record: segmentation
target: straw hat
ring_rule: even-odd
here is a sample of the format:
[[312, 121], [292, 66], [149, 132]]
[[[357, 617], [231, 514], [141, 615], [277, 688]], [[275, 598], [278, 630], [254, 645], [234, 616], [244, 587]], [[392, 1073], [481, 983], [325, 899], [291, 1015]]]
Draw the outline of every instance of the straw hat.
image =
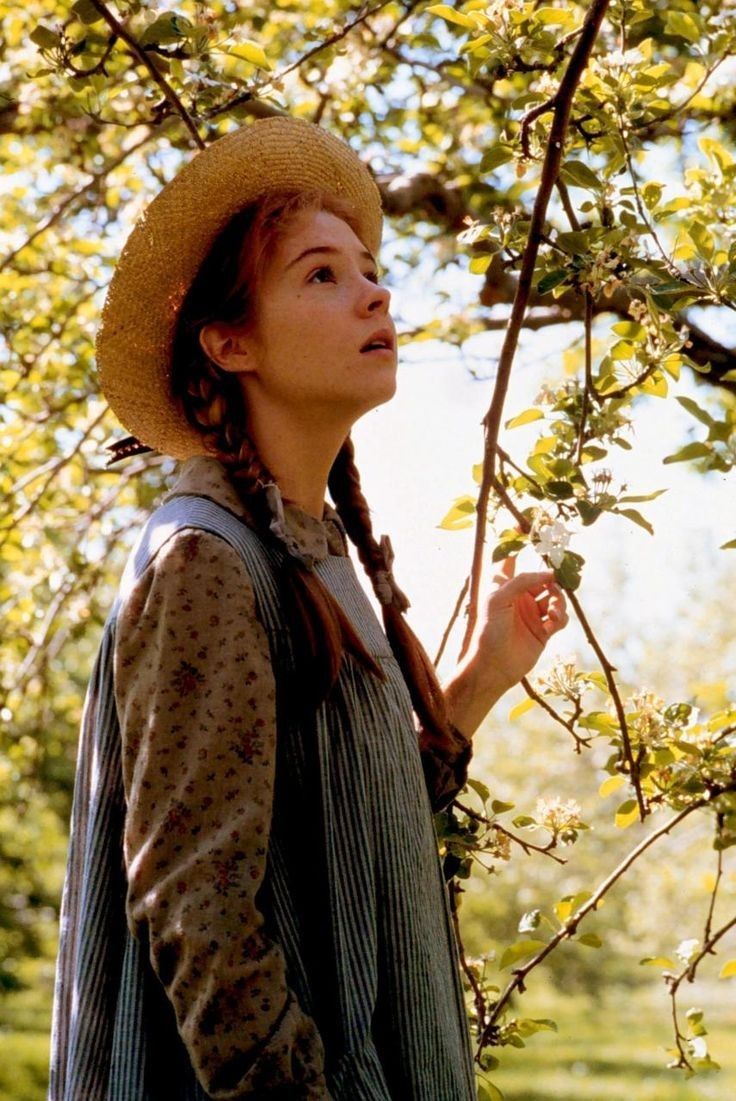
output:
[[200, 435], [187, 421], [171, 392], [171, 348], [180, 306], [216, 235], [236, 212], [261, 195], [275, 189], [316, 189], [348, 200], [354, 206], [362, 240], [375, 255], [380, 247], [382, 220], [380, 193], [366, 166], [346, 143], [310, 122], [287, 117], [257, 120], [223, 137], [196, 155], [152, 201], [126, 242], [108, 290], [97, 340], [97, 363], [101, 388], [121, 423], [145, 445], [179, 460], [206, 452]]

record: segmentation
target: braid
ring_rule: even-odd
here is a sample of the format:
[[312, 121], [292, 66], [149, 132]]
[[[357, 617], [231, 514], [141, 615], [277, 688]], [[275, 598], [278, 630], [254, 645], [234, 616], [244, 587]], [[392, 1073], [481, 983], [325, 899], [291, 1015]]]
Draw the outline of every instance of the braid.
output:
[[348, 434], [329, 474], [329, 488], [348, 535], [356, 546], [359, 558], [369, 577], [381, 605], [387, 637], [407, 683], [414, 708], [430, 741], [442, 746], [447, 744], [448, 734], [452, 737], [445, 699], [432, 662], [404, 617], [409, 601], [396, 584], [391, 568], [393, 559], [390, 542], [385, 535], [379, 544], [373, 534], [369, 507], [362, 491], [352, 440]]
[[383, 680], [383, 672], [364, 647], [349, 619], [299, 552], [284, 527], [282, 514], [274, 514], [282, 505], [275, 478], [261, 459], [246, 427], [246, 411], [241, 389], [225, 398], [228, 375], [208, 359], [203, 372], [191, 376], [186, 388], [188, 413], [204, 434], [207, 446], [227, 468], [235, 488], [252, 515], [261, 534], [274, 536], [286, 549], [287, 584], [282, 586], [282, 597], [287, 605], [287, 617], [292, 625], [296, 658], [297, 698], [300, 704], [316, 706], [327, 696], [338, 676], [343, 652], [348, 651], [366, 668]]

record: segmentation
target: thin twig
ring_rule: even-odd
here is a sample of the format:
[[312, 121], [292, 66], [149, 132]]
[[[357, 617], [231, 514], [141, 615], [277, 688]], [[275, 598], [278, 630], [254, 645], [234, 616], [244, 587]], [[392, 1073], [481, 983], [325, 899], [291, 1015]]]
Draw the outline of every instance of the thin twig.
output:
[[453, 610], [452, 614], [442, 637], [438, 651], [434, 659], [434, 665], [438, 666], [444, 652], [454, 625], [460, 613], [461, 608], [469, 587], [470, 577], [468, 576], [465, 580], [462, 587]]
[[455, 881], [450, 881], [448, 888], [453, 925], [460, 963], [473, 993], [474, 1000], [479, 1030], [484, 1027], [485, 1023], [486, 1002], [480, 985], [467, 961], [465, 949], [461, 934], [457, 901], [457, 896], [463, 891]]
[[578, 466], [582, 461], [589, 407], [591, 395], [599, 400], [592, 373], [592, 299], [590, 291], [586, 289], [584, 293], [584, 384], [577, 445], [577, 460]]
[[553, 720], [564, 728], [573, 738], [575, 742], [575, 752], [580, 753], [581, 747], [590, 748], [591, 742], [590, 738], [585, 738], [579, 735], [575, 728], [575, 724], [582, 711], [579, 699], [576, 705], [576, 712], [571, 719], [567, 719], [558, 712], [532, 686], [528, 678], [524, 677], [519, 681], [529, 697], [543, 709]]
[[550, 850], [555, 847], [556, 843], [554, 839], [546, 846], [537, 845], [525, 840], [497, 822], [491, 820], [455, 798], [453, 805], [467, 816], [481, 823], [490, 829], [503, 834], [511, 841], [516, 844], [528, 855], [532, 852], [547, 856], [562, 865], [567, 863], [566, 859], [558, 856]]
[[713, 954], [713, 949], [716, 943], [731, 929], [736, 925], [736, 917], [733, 917], [708, 939], [700, 951], [683, 969], [677, 976], [666, 975], [669, 988], [675, 1042], [679, 1055], [678, 1063], [670, 1064], [676, 1069], [693, 1070], [684, 1045], [688, 1040], [682, 1032], [679, 1026], [677, 996], [681, 984], [686, 978], [688, 982], [693, 982], [698, 967], [707, 954]]
[[642, 793], [639, 763], [634, 757], [623, 704], [614, 674], [616, 670], [607, 657], [595, 635], [575, 593], [568, 590], [566, 595], [584, 631], [586, 638], [597, 657], [606, 680], [608, 689], [614, 704], [620, 730], [624, 756], [627, 766], [630, 780], [635, 792], [640, 818], [642, 822], [649, 812]]
[[165, 98], [172, 106], [175, 112], [182, 120], [197, 146], [201, 150], [205, 148], [205, 143], [199, 134], [195, 123], [178, 95], [159, 70], [147, 52], [109, 9], [103, 0], [91, 0], [92, 4], [114, 33], [122, 40], [145, 67], [162, 92]]

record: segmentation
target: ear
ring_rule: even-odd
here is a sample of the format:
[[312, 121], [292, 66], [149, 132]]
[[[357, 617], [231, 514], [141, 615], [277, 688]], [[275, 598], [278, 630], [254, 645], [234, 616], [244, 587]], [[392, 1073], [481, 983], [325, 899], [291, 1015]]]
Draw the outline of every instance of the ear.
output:
[[203, 326], [199, 334], [200, 345], [207, 356], [223, 370], [235, 373], [251, 372], [255, 368], [254, 339], [244, 331], [243, 327], [223, 322], [213, 322]]

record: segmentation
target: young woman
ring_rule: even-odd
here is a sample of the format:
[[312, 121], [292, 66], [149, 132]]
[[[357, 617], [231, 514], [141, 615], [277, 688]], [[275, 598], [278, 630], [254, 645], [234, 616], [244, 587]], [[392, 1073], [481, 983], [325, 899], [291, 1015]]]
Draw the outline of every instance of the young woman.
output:
[[[176, 484], [141, 533], [106, 627], [85, 708], [63, 910], [52, 1051], [51, 1101], [176, 1101], [235, 1098], [354, 1101], [469, 1101], [475, 1096], [469, 1035], [431, 816], [464, 785], [473, 733], [498, 697], [532, 667], [548, 639], [566, 620], [564, 599], [548, 573], [527, 574], [503, 583], [489, 602], [470, 653], [444, 690], [403, 615], [409, 603], [393, 579], [390, 541], [374, 538], [349, 433], [359, 416], [391, 398], [396, 387], [397, 337], [376, 265], [381, 229], [380, 196], [367, 170], [348, 146], [309, 123], [281, 118], [250, 124], [201, 152], [156, 198], [123, 252], [107, 297], [97, 348], [102, 388], [131, 437], [119, 453], [152, 449], [185, 461]], [[346, 535], [352, 540], [384, 612], [382, 631], [348, 558]]]

